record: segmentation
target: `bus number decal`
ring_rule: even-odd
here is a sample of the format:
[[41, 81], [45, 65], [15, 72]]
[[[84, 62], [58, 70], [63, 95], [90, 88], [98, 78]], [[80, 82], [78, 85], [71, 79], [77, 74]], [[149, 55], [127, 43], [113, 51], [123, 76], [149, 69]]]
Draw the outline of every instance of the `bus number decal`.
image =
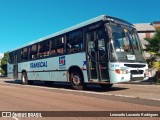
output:
[[111, 64], [111, 67], [115, 67], [115, 68], [120, 66], [117, 64]]

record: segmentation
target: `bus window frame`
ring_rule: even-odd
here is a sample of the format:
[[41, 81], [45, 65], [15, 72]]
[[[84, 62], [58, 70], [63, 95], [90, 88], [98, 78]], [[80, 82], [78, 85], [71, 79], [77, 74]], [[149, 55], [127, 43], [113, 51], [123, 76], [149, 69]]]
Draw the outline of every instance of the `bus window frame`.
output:
[[[62, 35], [51, 38], [50, 39], [50, 46], [49, 44], [50, 48], [49, 47], [50, 50], [50, 56], [54, 56], [61, 55], [65, 53], [65, 37], [62, 33]], [[57, 42], [59, 39], [59, 42], [61, 38], [61, 44], [59, 44], [60, 42], [59, 43]], [[55, 42], [54, 47], [52, 47], [53, 42]]]
[[[26, 61], [29, 60], [28, 54], [29, 56], [29, 49], [27, 45], [27, 47], [23, 47], [20, 51], [20, 59], [18, 60], [22, 61]], [[23, 50], [28, 49], [25, 51]]]
[[[65, 44], [66, 49], [66, 53], [69, 54], [80, 52], [84, 50], [85, 46], [84, 37], [85, 39], [84, 34], [84, 28], [81, 28], [74, 30], [67, 33], [66, 34], [66, 46]], [[81, 45], [80, 44], [79, 48], [76, 49], [76, 47], [73, 47], [73, 44], [71, 44], [77, 42], [78, 41], [79, 41]], [[77, 38], [76, 34], [79, 33], [81, 34], [80, 38], [81, 36], [81, 40], [76, 40], [75, 42], [75, 38], [74, 38], [76, 35]], [[72, 38], [72, 39], [73, 40], [69, 39], [69, 35], [70, 35], [75, 36]]]
[[[38, 43], [34, 43], [36, 44], [33, 44], [29, 46], [30, 50], [29, 53], [30, 53], [29, 57], [30, 55], [29, 60], [33, 60], [38, 59], [38, 51], [39, 53], [38, 48]], [[33, 46], [36, 46], [36, 50], [34, 52], [32, 49]]]
[[38, 43], [38, 58], [43, 58], [47, 56], [49, 56], [50, 52], [50, 40], [48, 39], [43, 41], [42, 41]]

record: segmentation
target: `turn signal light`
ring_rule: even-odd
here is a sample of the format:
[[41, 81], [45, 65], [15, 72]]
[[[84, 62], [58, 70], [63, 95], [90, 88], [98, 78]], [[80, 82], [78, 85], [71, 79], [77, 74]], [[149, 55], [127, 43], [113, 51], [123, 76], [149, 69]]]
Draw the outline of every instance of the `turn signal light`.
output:
[[120, 70], [120, 69], [116, 69], [115, 71], [118, 75], [119, 74], [121, 73]]
[[114, 71], [118, 74], [128, 74], [130, 72], [128, 70], [122, 69], [117, 69]]

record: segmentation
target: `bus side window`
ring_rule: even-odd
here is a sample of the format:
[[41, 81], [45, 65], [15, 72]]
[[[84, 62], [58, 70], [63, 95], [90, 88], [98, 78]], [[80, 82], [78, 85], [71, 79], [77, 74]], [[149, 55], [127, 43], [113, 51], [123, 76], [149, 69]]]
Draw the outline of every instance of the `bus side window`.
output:
[[52, 37], [50, 44], [51, 44], [51, 48], [50, 55], [55, 55], [57, 53], [56, 46], [56, 40], [53, 38]]
[[56, 41], [57, 45], [56, 43], [57, 51], [58, 54], [63, 54], [64, 52], [64, 38], [62, 37], [58, 37]]
[[65, 53], [64, 52], [64, 37], [55, 37], [57, 38], [52, 38], [51, 41], [51, 50], [50, 55], [61, 54]]
[[67, 35], [67, 39], [66, 48], [68, 53], [70, 53], [80, 51], [83, 49], [83, 32], [84, 31], [81, 30], [77, 31], [70, 33]]
[[28, 53], [28, 47], [24, 48], [21, 50], [21, 61], [29, 60], [28, 59], [28, 55], [29, 51]]
[[45, 40], [47, 41], [43, 41], [39, 43], [38, 47], [39, 51], [39, 55], [38, 53], [39, 57], [42, 57], [49, 56], [49, 40]]
[[30, 51], [30, 59], [36, 59], [38, 55], [38, 45], [36, 44], [34, 45], [32, 45]]

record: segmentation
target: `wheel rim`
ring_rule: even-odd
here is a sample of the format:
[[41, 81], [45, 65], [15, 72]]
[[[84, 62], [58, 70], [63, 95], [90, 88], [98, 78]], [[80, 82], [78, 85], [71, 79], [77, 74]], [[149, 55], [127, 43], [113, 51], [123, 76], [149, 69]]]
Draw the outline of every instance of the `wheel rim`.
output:
[[74, 75], [72, 81], [73, 79], [73, 83], [76, 85], [80, 85], [81, 81], [80, 77], [76, 75]]
[[23, 75], [22, 78], [23, 83], [25, 83], [26, 79], [25, 81], [25, 75]]

